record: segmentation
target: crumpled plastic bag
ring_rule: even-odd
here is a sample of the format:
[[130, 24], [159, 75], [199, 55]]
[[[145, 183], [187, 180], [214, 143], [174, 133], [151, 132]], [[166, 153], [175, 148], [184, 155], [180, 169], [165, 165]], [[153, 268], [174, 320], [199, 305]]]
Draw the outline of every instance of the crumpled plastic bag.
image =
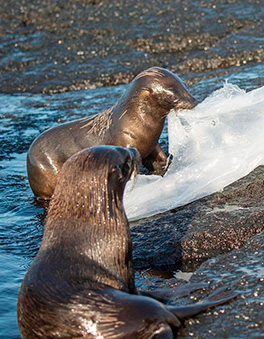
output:
[[226, 82], [222, 88], [214, 92], [201, 103], [191, 110], [183, 110], [177, 113], [171, 111], [168, 118], [169, 153], [173, 155], [173, 159], [164, 177], [153, 175], [137, 175], [136, 182], [130, 181], [126, 188], [124, 200], [125, 209], [129, 219], [134, 220], [160, 213], [186, 204], [222, 189], [226, 186], [244, 176], [260, 165], [264, 165], [264, 87], [253, 90], [247, 93], [235, 85]]

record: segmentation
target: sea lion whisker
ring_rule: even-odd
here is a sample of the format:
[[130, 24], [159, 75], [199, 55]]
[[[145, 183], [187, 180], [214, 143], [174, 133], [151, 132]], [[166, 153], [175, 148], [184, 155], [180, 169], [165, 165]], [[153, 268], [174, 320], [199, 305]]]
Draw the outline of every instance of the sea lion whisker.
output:
[[173, 157], [172, 154], [169, 154], [166, 160], [166, 165], [165, 163], [164, 171], [166, 172], [170, 164]]
[[160, 119], [162, 120], [166, 118], [167, 116], [167, 114], [165, 114], [161, 116]]
[[123, 116], [127, 113], [128, 110], [125, 110], [118, 119], [119, 120], [121, 120]]
[[80, 127], [80, 129], [82, 129], [89, 126], [93, 123], [93, 119], [92, 121], [93, 116], [89, 118], [88, 119], [88, 123], [87, 123]]
[[131, 178], [131, 185], [129, 190], [127, 191], [132, 192], [136, 185], [138, 178], [138, 176], [133, 176], [135, 177]]

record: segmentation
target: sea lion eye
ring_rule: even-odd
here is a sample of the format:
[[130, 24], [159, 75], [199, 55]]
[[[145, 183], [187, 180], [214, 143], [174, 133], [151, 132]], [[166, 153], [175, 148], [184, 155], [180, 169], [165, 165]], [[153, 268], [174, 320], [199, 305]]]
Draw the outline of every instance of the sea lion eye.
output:
[[152, 92], [154, 91], [150, 88], [148, 87], [142, 87], [143, 92], [144, 91], [147, 91], [151, 93]]
[[140, 97], [144, 98], [150, 96], [148, 95], [152, 94], [153, 90], [150, 88], [145, 87], [141, 89], [140, 93]]

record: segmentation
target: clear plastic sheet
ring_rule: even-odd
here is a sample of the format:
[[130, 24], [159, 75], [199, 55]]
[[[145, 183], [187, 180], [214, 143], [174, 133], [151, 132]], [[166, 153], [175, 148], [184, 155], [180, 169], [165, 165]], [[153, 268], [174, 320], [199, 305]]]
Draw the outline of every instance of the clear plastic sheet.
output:
[[168, 117], [169, 151], [174, 157], [164, 177], [152, 175], [138, 175], [135, 182], [129, 182], [126, 189], [124, 202], [127, 215], [130, 220], [138, 219], [160, 213], [186, 204], [222, 189], [231, 183], [246, 175], [259, 165], [264, 165], [264, 86], [247, 93], [235, 85], [227, 82], [222, 88], [214, 92], [194, 109], [177, 112], [171, 111]]

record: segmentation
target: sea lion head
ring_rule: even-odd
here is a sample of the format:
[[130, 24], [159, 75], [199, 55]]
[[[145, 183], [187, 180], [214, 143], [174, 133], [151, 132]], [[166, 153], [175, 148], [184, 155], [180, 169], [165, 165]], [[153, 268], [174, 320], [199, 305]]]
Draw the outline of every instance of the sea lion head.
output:
[[168, 113], [172, 109], [190, 109], [196, 106], [197, 103], [195, 98], [191, 95], [185, 83], [175, 74], [163, 68], [156, 67], [152, 67], [144, 71], [137, 75], [133, 82], [138, 86], [142, 87], [141, 96], [147, 97], [151, 95], [151, 96], [155, 101], [158, 105], [162, 106]]
[[127, 148], [101, 145], [88, 148], [77, 153], [68, 159], [63, 166], [59, 174], [58, 179], [50, 205], [49, 210], [49, 219], [53, 221], [63, 215], [78, 219], [87, 218], [87, 215], [96, 215], [98, 212], [98, 206], [102, 206], [101, 200], [104, 199], [106, 212], [102, 213], [112, 213], [113, 208], [119, 207], [114, 205], [122, 203], [124, 189], [127, 182], [133, 174], [137, 173], [140, 161], [140, 157], [138, 151], [134, 148]]

